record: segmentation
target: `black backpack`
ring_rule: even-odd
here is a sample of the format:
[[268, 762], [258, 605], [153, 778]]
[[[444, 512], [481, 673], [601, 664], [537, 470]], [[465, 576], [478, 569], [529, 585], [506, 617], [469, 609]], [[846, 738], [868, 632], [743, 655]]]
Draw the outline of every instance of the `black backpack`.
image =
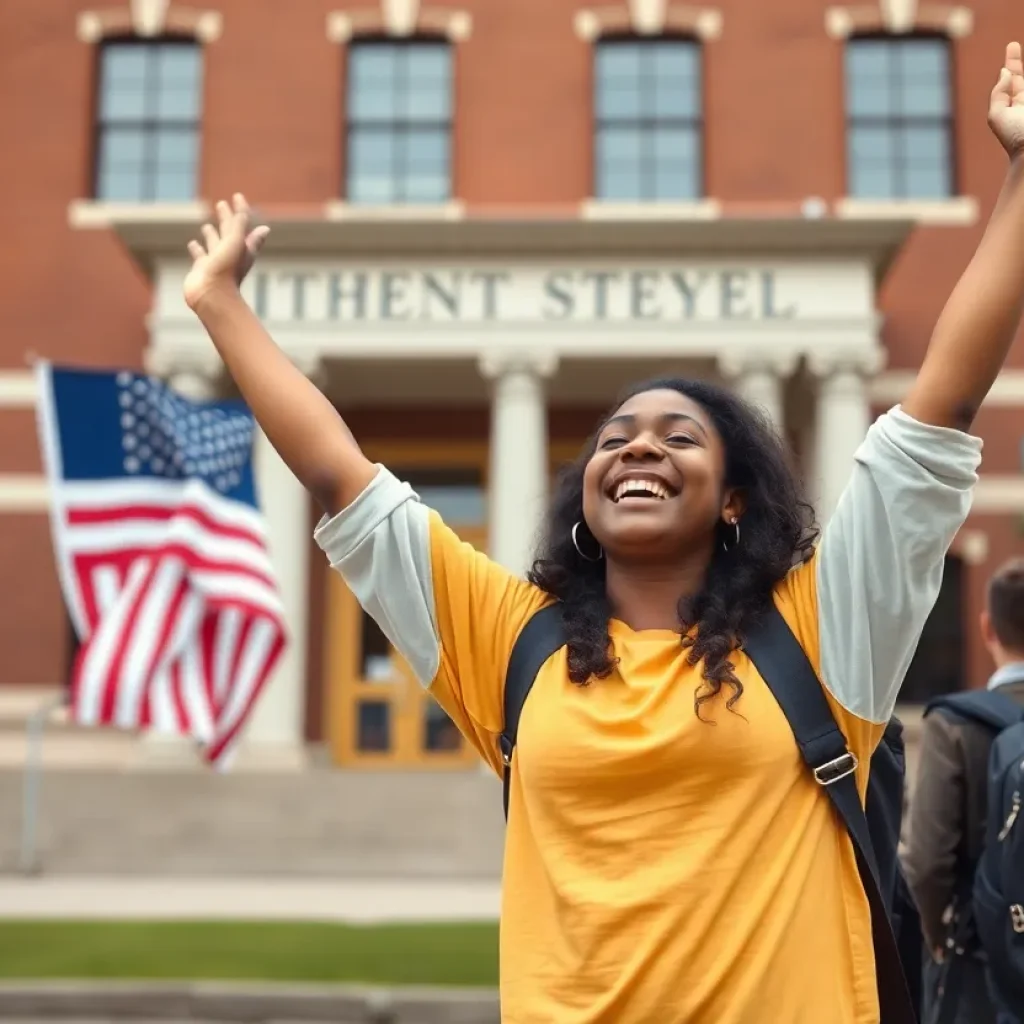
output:
[[951, 712], [954, 716], [981, 724], [994, 734], [988, 767], [986, 842], [970, 886], [965, 915], [960, 913], [953, 944], [956, 952], [962, 954], [976, 940], [986, 955], [990, 980], [1000, 1000], [1007, 1008], [1024, 1006], [1024, 822], [1020, 822], [1024, 797], [1024, 709], [1008, 696], [997, 691], [973, 691], [940, 697], [926, 706], [926, 715], [939, 708]]
[[[903, 813], [905, 762], [901, 723], [893, 718], [872, 760], [866, 813], [855, 784], [856, 761], [834, 719], [815, 671], [774, 603], [743, 645], [786, 715], [806, 764], [829, 797], [850, 835], [870, 908], [882, 1024], [917, 1024], [921, 993], [922, 940], [919, 916], [902, 871], [897, 854]], [[538, 611], [525, 626], [512, 649], [506, 676], [504, 695], [504, 729], [498, 741], [504, 767], [504, 806], [507, 819], [512, 760], [521, 712], [540, 667], [565, 644], [560, 605], [553, 604]]]

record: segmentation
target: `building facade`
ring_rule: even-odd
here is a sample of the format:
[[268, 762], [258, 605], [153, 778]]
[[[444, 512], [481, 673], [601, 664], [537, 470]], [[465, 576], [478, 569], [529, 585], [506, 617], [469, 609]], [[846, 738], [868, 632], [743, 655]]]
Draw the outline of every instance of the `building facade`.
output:
[[[195, 399], [230, 391], [215, 352], [180, 296], [188, 243], [217, 199], [243, 189], [273, 228], [264, 256], [245, 286], [250, 300], [285, 351], [335, 402], [369, 455], [407, 477], [464, 537], [516, 571], [525, 570], [551, 475], [579, 449], [601, 412], [630, 380], [669, 373], [722, 379], [765, 407], [792, 446], [822, 520], [827, 520], [870, 420], [906, 393], [942, 306], [978, 242], [1006, 162], [984, 119], [1005, 43], [1024, 28], [1015, 0], [945, 3], [869, 0], [841, 7], [814, 0], [609, 1], [565, 0], [194, 0], [10, 0], [0, 12], [0, 104], [16, 144], [0, 167], [5, 286], [0, 297], [0, 549], [2, 561], [0, 694], [30, 694], [66, 679], [74, 645], [55, 572], [35, 425], [31, 359], [146, 369]], [[474, 762], [443, 713], [422, 693], [310, 541], [316, 512], [266, 441], [256, 440], [259, 484], [292, 641], [247, 730], [245, 758], [264, 767], [300, 768], [316, 749], [340, 767], [468, 768]], [[986, 455], [972, 515], [952, 547], [942, 595], [903, 694], [911, 705], [947, 688], [981, 684], [989, 670], [975, 627], [988, 573], [1020, 547], [1024, 520], [1024, 346], [1018, 345], [977, 421]]]

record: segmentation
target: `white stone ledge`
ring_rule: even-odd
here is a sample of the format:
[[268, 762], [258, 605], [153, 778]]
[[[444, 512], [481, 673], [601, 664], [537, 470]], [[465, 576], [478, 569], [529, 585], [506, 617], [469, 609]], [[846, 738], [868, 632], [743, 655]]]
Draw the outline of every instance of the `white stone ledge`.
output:
[[977, 199], [968, 195], [944, 200], [929, 201], [917, 200], [876, 200], [848, 197], [837, 200], [835, 204], [835, 216], [847, 220], [908, 220], [927, 225], [956, 226], [968, 226], [977, 223], [979, 216], [979, 205]]
[[638, 221], [646, 220], [669, 221], [706, 221], [718, 219], [721, 215], [721, 205], [716, 199], [706, 199], [689, 202], [683, 201], [620, 202], [591, 198], [583, 201], [580, 208], [580, 216], [588, 220], [615, 220]]
[[376, 205], [352, 203], [345, 201], [332, 201], [326, 204], [324, 212], [327, 219], [334, 221], [426, 221], [430, 220], [445, 221], [460, 221], [465, 215], [465, 205], [460, 201], [454, 200], [449, 202], [433, 204], [392, 204]]
[[27, 474], [5, 473], [0, 475], [0, 514], [37, 513], [46, 513], [50, 505], [50, 492], [48, 483], [44, 474]]
[[78, 229], [102, 229], [122, 224], [143, 223], [194, 223], [208, 218], [211, 212], [209, 204], [202, 201], [175, 203], [125, 203], [78, 199], [71, 202], [68, 208], [68, 219], [70, 227]]
[[[916, 379], [917, 372], [913, 370], [893, 370], [882, 374], [872, 381], [870, 391], [871, 399], [875, 404], [888, 407], [897, 404], [903, 400]], [[1000, 373], [983, 404], [983, 408], [1018, 407], [1024, 406], [1024, 370], [1010, 369]]]

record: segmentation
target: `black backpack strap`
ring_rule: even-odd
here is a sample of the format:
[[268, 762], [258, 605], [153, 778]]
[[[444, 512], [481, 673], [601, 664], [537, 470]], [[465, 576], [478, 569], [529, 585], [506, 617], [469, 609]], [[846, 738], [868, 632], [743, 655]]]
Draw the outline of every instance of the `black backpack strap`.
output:
[[925, 716], [936, 710], [946, 710], [959, 717], [968, 719], [998, 732], [1010, 727], [1024, 720], [1024, 709], [1007, 695], [996, 690], [973, 690], [941, 696], [929, 702], [924, 711]]
[[803, 758], [818, 784], [822, 786], [847, 829], [855, 851], [858, 868], [870, 908], [882, 1024], [916, 1024], [917, 1017], [899, 955], [899, 949], [882, 894], [877, 863], [865, 811], [854, 779], [858, 762], [837, 725], [820, 682], [803, 649], [773, 602], [769, 611], [750, 632], [743, 647], [786, 715]]
[[504, 767], [503, 786], [503, 800], [506, 819], [508, 815], [512, 756], [517, 740], [518, 727], [522, 710], [539, 670], [548, 659], [566, 643], [562, 622], [560, 605], [553, 604], [544, 607], [533, 615], [518, 636], [511, 652], [506, 675], [503, 699], [504, 728], [499, 738], [499, 747]]

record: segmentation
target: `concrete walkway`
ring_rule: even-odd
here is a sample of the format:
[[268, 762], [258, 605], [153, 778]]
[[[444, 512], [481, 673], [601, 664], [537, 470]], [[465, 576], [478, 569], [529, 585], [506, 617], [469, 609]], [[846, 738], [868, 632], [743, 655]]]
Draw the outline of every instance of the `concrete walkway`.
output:
[[58, 877], [24, 878], [0, 875], [0, 919], [245, 920], [327, 921], [361, 923], [449, 921], [493, 921], [499, 917], [500, 884], [488, 881], [286, 879], [233, 879]]

